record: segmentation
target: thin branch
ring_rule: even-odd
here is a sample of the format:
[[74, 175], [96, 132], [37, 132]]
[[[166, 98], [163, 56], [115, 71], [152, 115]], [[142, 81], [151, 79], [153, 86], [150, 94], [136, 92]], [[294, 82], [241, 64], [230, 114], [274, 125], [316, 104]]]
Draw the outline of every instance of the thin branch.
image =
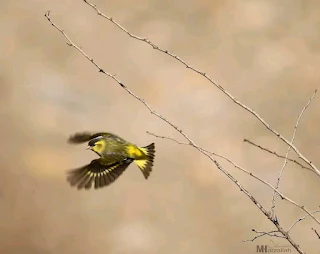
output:
[[[247, 139], [242, 140], [246, 143], [248, 143], [253, 146], [258, 148], [271, 154], [274, 155], [279, 158], [285, 159], [285, 156], [281, 155], [274, 151], [271, 151], [270, 149], [263, 147], [262, 146], [255, 143]], [[295, 159], [287, 158], [288, 160], [289, 161], [296, 164], [301, 167], [301, 168], [310, 170], [311, 172], [316, 173], [310, 168], [305, 166], [296, 160]]]
[[278, 230], [283, 236], [300, 254], [304, 253], [302, 249], [300, 247], [291, 237], [280, 225], [277, 220], [274, 220], [274, 219], [271, 215], [246, 189], [228, 172], [222, 168], [220, 164], [215, 160], [214, 161], [213, 155], [209, 156], [209, 157], [223, 173], [227, 175], [239, 188], [241, 191], [245, 193], [258, 208], [276, 227]]
[[251, 114], [257, 119], [271, 132], [278, 137], [295, 151], [300, 158], [304, 161], [316, 172], [319, 177], [320, 175], [320, 170], [309, 160], [292, 144], [285, 138], [268, 124], [259, 114], [238, 100], [231, 94], [204, 72], [202, 72], [194, 67], [185, 62], [185, 61], [176, 55], [168, 51], [161, 48], [147, 38], [140, 37], [131, 33], [112, 18], [104, 14], [98, 9], [96, 5], [93, 4], [86, 0], [82, 0], [84, 2], [96, 11], [98, 15], [106, 19], [118, 27], [130, 37], [148, 44], [154, 49], [159, 51], [173, 58], [183, 64], [187, 68], [203, 76], [204, 77], [221, 91], [230, 99], [236, 104]]
[[[290, 232], [293, 228], [294, 227], [300, 222], [304, 220], [309, 217], [310, 217], [307, 213], [306, 215], [302, 217], [297, 220], [291, 225], [287, 231], [289, 234]], [[315, 214], [320, 212], [320, 210], [315, 210], [317, 211], [311, 212], [311, 214]]]
[[254, 229], [252, 229], [252, 231], [258, 234], [260, 234], [256, 236], [251, 239], [244, 240], [241, 242], [252, 242], [259, 238], [267, 235], [268, 236], [273, 237], [284, 238], [286, 237], [278, 235], [275, 233], [280, 233], [280, 232], [276, 230], [268, 232], [258, 231]]
[[[312, 96], [304, 107], [299, 115], [295, 125], [294, 130], [291, 141], [290, 143], [293, 145], [301, 118], [304, 113], [311, 103], [314, 98], [315, 98], [317, 91], [318, 90], [315, 90]], [[283, 171], [287, 164], [288, 160], [288, 156], [290, 151], [292, 147], [290, 146], [289, 146], [286, 152], [285, 156], [285, 160], [283, 165], [279, 173], [278, 179], [277, 180], [275, 189], [278, 189]], [[276, 196], [276, 191], [274, 191], [273, 194], [272, 200], [271, 211], [275, 217]]]
[[[277, 193], [281, 198], [282, 199], [286, 201], [303, 210], [319, 224], [320, 221], [312, 215], [312, 213], [307, 210], [304, 206], [300, 205], [291, 199], [286, 196], [269, 183], [263, 180], [251, 172], [250, 172], [238, 165], [228, 158], [226, 157], [210, 151], [201, 147], [195, 147], [197, 149], [204, 154], [208, 156], [215, 156], [224, 159], [238, 169], [254, 178], [255, 179], [267, 186]], [[147, 131], [148, 134], [158, 138], [171, 140], [181, 145], [187, 145], [192, 146], [194, 147], [192, 144], [188, 143], [181, 142], [171, 137], [161, 136]]]
[[312, 228], [311, 228], [315, 233], [317, 236], [319, 240], [320, 238], [320, 236], [316, 229]]
[[[234, 183], [238, 186], [241, 191], [245, 193], [261, 212], [264, 213], [267, 218], [277, 227], [279, 231], [290, 243], [299, 253], [304, 254], [303, 250], [299, 246], [283, 228], [279, 225], [278, 221], [273, 219], [268, 211], [262, 207], [262, 205], [235, 179], [230, 173], [223, 169], [221, 165], [215, 160], [213, 156], [206, 152], [197, 145], [179, 128], [164, 117], [159, 114], [155, 111], [142, 99], [136, 95], [130, 90], [118, 79], [113, 75], [105, 71], [90, 57], [80, 48], [72, 42], [70, 38], [66, 34], [66, 33], [55, 24], [50, 17], [50, 12], [46, 12], [45, 16], [52, 26], [58, 30], [67, 40], [68, 42], [67, 44], [77, 50], [86, 58], [102, 73], [106, 75], [114, 80], [131, 95], [142, 103], [151, 113], [164, 121], [176, 130], [187, 140], [188, 140], [189, 144], [195, 148], [210, 159], [222, 173], [223, 173]], [[294, 203], [295, 204], [306, 212], [309, 213], [302, 205], [301, 208], [298, 204]], [[315, 219], [318, 224], [320, 224], [320, 222]]]

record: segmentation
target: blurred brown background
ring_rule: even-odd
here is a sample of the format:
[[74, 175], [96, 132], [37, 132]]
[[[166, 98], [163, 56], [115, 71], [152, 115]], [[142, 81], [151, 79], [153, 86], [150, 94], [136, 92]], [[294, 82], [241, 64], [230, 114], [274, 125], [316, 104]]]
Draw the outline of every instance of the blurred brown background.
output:
[[[150, 136], [146, 131], [183, 140], [173, 129], [148, 112], [146, 108], [112, 80], [101, 74], [77, 51], [67, 46], [62, 35], [49, 24], [43, 14], [51, 9], [51, 17], [69, 36], [79, 46], [107, 71], [116, 75], [120, 80], [162, 114], [179, 126], [199, 145], [227, 156], [274, 185], [283, 162], [241, 141], [246, 138], [284, 154], [287, 148], [264, 128], [256, 119], [234, 104], [204, 78], [187, 69], [176, 61], [143, 43], [130, 38], [112, 24], [100, 17], [81, 0], [45, 0], [13, 1], [5, 0], [0, 3], [1, 22], [0, 57], [1, 167], [0, 190], [1, 222], [0, 253], [96, 253], [139, 254], [167, 253], [201, 254], [218, 253], [255, 253], [257, 244], [271, 244], [270, 237], [264, 237], [252, 243], [241, 242], [256, 236], [250, 229], [269, 231], [274, 227], [238, 188], [205, 157], [194, 149]], [[313, 0], [250, 0], [211, 1], [207, 0], [170, 1], [160, 0], [111, 1], [93, 0], [102, 12], [112, 17], [133, 33], [148, 38], [161, 47], [167, 49], [208, 74], [240, 100], [254, 109], [286, 138], [291, 139], [297, 117], [319, 84], [320, 44], [320, 2]], [[66, 170], [80, 166], [97, 157], [82, 146], [71, 146], [66, 143], [69, 134], [83, 130], [113, 132], [141, 146], [156, 142], [156, 161], [151, 177], [147, 182], [134, 164], [110, 187], [96, 191], [79, 192], [68, 185], [65, 179]], [[320, 178], [289, 163], [284, 172], [280, 190], [293, 199], [313, 211], [319, 207]], [[320, 97], [316, 97], [303, 117], [297, 134], [296, 145], [315, 165], [320, 165], [319, 154]], [[310, 227], [320, 228], [310, 218], [297, 225], [291, 235], [309, 254], [320, 250], [320, 242]], [[270, 207], [272, 191], [223, 161], [219, 160], [266, 208]], [[304, 213], [279, 199], [277, 209], [280, 223], [287, 228]], [[279, 245], [288, 243], [278, 238], [272, 240]]]

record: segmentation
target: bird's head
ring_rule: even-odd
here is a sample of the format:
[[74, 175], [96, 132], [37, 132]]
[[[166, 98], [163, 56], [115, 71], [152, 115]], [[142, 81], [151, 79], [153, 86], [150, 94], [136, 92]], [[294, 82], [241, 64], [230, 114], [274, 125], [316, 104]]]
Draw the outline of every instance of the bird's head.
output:
[[102, 154], [105, 148], [106, 143], [104, 139], [100, 137], [96, 137], [98, 138], [95, 138], [89, 141], [87, 148], [88, 149], [92, 150], [93, 151], [99, 155], [100, 156], [102, 156]]

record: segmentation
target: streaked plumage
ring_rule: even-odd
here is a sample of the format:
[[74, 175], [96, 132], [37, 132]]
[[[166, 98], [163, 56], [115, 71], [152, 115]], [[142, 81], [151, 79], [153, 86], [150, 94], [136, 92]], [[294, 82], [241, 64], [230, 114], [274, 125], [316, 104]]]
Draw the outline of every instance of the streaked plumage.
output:
[[115, 181], [126, 169], [132, 162], [135, 162], [142, 172], [145, 178], [148, 179], [153, 165], [155, 149], [154, 143], [151, 144], [145, 147], [139, 147], [131, 143], [130, 143], [116, 135], [109, 133], [102, 132], [98, 133], [83, 132], [79, 133], [76, 133], [69, 138], [68, 142], [72, 144], [79, 144], [88, 142], [87, 148], [95, 152], [100, 158], [91, 161], [91, 163], [82, 167], [69, 171], [67, 179], [71, 186], [77, 186], [78, 189], [89, 189], [94, 186], [95, 189], [103, 187], [108, 185]]

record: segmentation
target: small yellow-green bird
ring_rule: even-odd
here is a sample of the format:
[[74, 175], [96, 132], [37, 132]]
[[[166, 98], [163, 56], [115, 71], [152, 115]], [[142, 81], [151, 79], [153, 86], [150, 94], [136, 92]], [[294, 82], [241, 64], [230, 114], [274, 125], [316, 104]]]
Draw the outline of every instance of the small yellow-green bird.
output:
[[67, 179], [71, 186], [75, 186], [79, 189], [89, 189], [94, 185], [95, 190], [96, 189], [107, 186], [115, 181], [126, 169], [133, 161], [140, 168], [145, 178], [147, 180], [152, 169], [155, 153], [155, 147], [154, 143], [144, 147], [139, 147], [111, 133], [99, 132], [100, 133], [83, 132], [79, 132], [70, 136], [68, 142], [72, 144], [79, 144], [88, 142], [87, 148], [93, 151], [100, 156], [100, 158], [92, 160], [90, 164], [84, 166], [76, 169], [70, 170], [68, 173]]

